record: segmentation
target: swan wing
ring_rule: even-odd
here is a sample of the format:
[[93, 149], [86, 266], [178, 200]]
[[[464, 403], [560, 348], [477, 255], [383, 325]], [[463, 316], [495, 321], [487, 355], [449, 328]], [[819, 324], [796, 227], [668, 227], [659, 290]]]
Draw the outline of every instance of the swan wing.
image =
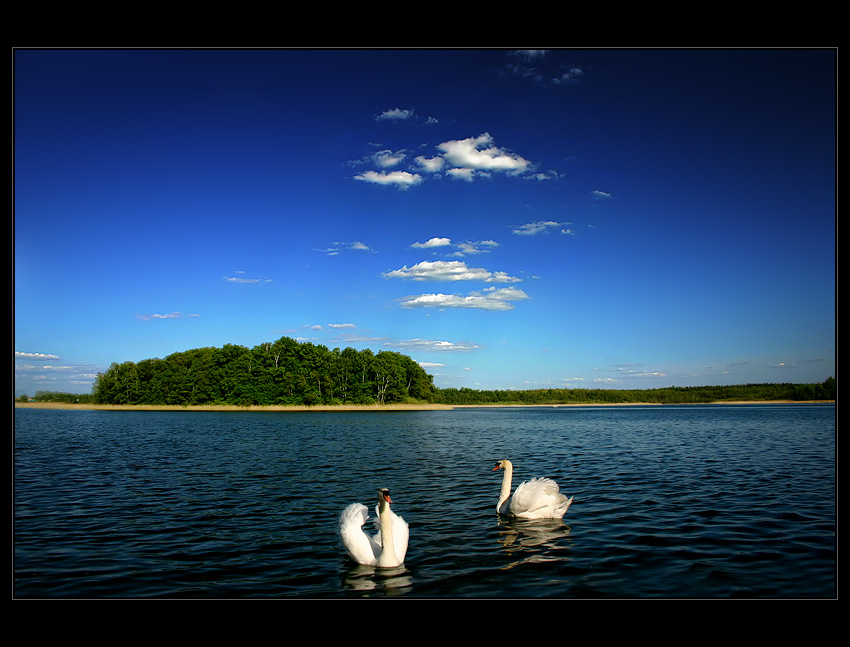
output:
[[366, 506], [360, 503], [352, 503], [344, 509], [339, 518], [339, 532], [341, 543], [351, 558], [360, 564], [373, 565], [377, 563], [377, 557], [380, 553], [380, 545], [361, 528], [368, 519], [368, 510]]
[[409, 527], [406, 521], [399, 515], [393, 513], [392, 516], [393, 541], [396, 554], [400, 562], [403, 562], [407, 552], [409, 537]]
[[558, 484], [550, 478], [535, 478], [519, 484], [511, 499], [509, 511], [514, 516], [526, 518], [562, 518], [572, 501], [573, 500], [560, 493]]

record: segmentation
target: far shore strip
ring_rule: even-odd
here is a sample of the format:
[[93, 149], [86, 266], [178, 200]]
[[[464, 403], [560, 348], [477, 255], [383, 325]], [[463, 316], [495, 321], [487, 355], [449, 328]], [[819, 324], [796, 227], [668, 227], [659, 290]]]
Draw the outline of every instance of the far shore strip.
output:
[[[670, 406], [663, 403], [640, 403], [634, 402], [612, 403], [561, 403], [539, 404], [505, 403], [476, 404], [466, 405], [430, 404], [426, 403], [418, 404], [326, 405], [252, 405], [248, 406], [230, 405], [107, 405], [103, 404], [44, 402], [15, 402], [15, 408], [132, 411], [216, 411], [221, 412], [240, 411], [282, 412], [387, 411], [409, 411], [450, 410], [468, 408], [502, 408], [535, 407], [554, 408], [569, 407], [628, 406]], [[780, 404], [835, 403], [835, 400], [804, 401], [784, 400], [771, 400], [767, 401], [722, 401], [703, 403], [669, 403], [674, 404]]]

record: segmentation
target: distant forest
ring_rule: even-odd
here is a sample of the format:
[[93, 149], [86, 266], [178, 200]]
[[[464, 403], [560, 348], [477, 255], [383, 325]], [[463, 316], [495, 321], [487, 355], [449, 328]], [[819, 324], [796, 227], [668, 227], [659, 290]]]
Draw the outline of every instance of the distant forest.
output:
[[277, 341], [263, 343], [251, 348], [229, 344], [221, 348], [207, 347], [174, 353], [164, 358], [112, 364], [106, 372], [98, 374], [90, 395], [37, 391], [34, 398], [20, 397], [20, 401], [141, 405], [235, 405], [240, 406], [429, 403], [454, 405], [497, 404], [599, 404], [642, 403], [675, 404], [746, 400], [751, 401], [789, 400], [803, 401], [836, 399], [836, 378], [830, 377], [821, 384], [751, 384], [730, 386], [672, 387], [645, 390], [589, 389], [480, 390], [465, 388], [438, 388], [433, 385], [433, 377], [411, 358], [396, 352], [330, 348], [281, 336]]
[[834, 400], [836, 396], [835, 378], [830, 377], [821, 384], [795, 384], [789, 383], [767, 384], [750, 384], [723, 386], [668, 387], [642, 390], [572, 388], [568, 389], [504, 390], [491, 391], [462, 388], [437, 389], [437, 402], [448, 404], [601, 404], [653, 403], [658, 404], [687, 404], [732, 401], [765, 401], [788, 400], [799, 401]]

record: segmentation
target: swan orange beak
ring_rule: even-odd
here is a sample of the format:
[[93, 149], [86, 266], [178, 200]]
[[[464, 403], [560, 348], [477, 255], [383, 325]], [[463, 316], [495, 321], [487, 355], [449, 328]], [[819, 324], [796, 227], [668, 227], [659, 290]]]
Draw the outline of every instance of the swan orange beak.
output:
[[496, 471], [500, 469], [500, 466], [498, 465], [495, 466], [497, 467], [494, 467], [492, 471]]
[[387, 494], [383, 494], [383, 497], [386, 502], [391, 504], [392, 502], [389, 493], [385, 493]]

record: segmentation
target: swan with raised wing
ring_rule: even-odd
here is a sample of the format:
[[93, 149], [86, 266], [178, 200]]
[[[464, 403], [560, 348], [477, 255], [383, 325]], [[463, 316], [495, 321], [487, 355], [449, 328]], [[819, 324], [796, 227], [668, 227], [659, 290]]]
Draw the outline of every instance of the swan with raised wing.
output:
[[573, 500], [573, 496], [568, 498], [564, 494], [560, 493], [558, 483], [548, 478], [533, 478], [520, 484], [511, 497], [511, 487], [513, 466], [510, 460], [504, 459], [497, 462], [493, 471], [504, 470], [502, 485], [497, 505], [497, 513], [506, 516], [527, 519], [562, 519]]
[[381, 488], [378, 492], [377, 518], [374, 523], [379, 531], [372, 537], [361, 528], [369, 518], [367, 507], [360, 503], [352, 503], [344, 509], [339, 518], [339, 533], [341, 541], [349, 556], [359, 564], [387, 568], [397, 567], [403, 563], [408, 546], [409, 528], [405, 520], [390, 509], [391, 499], [389, 489]]

